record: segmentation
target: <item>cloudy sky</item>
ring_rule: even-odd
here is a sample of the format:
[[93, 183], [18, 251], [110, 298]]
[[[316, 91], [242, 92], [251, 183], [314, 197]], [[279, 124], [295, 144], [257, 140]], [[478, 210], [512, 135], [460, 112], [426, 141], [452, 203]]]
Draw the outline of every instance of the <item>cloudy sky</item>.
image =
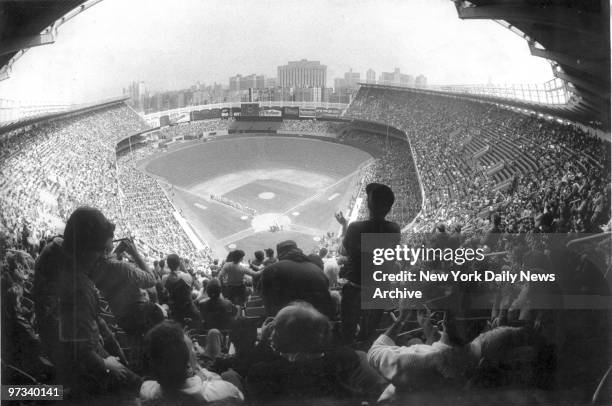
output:
[[15, 64], [10, 79], [0, 82], [0, 98], [20, 101], [84, 102], [117, 95], [133, 80], [142, 80], [151, 91], [187, 88], [195, 82], [228, 84], [229, 75], [257, 73], [275, 78], [277, 66], [292, 60], [307, 59], [320, 61], [328, 67], [328, 85], [351, 68], [364, 76], [369, 67], [378, 73], [399, 67], [403, 73], [426, 75], [430, 84], [525, 83], [541, 83], [553, 77], [548, 61], [530, 56], [526, 41], [492, 21], [460, 20], [451, 0], [105, 0], [60, 27], [56, 44], [31, 49]]

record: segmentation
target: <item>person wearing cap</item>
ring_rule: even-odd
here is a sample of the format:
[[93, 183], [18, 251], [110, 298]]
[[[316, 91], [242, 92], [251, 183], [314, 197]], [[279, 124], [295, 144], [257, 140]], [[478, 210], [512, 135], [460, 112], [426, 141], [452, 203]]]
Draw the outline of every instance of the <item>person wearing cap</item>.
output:
[[171, 272], [161, 280], [168, 293], [168, 302], [170, 310], [170, 314], [171, 318], [181, 324], [184, 324], [186, 318], [190, 318], [195, 325], [198, 325], [200, 321], [200, 314], [192, 299], [192, 290], [194, 283], [193, 277], [189, 273], [181, 271], [181, 261], [179, 255], [172, 253], [166, 258], [166, 262]]
[[36, 261], [33, 292], [37, 325], [45, 352], [49, 355], [57, 370], [57, 383], [64, 385], [65, 389], [70, 388], [75, 396], [109, 392], [125, 389], [135, 389], [140, 385], [141, 379], [120, 362], [119, 358], [108, 353], [102, 344], [101, 327], [103, 323], [100, 318], [99, 307], [99, 294], [92, 278], [99, 268], [109, 265], [105, 257], [111, 249], [115, 226], [97, 209], [89, 207], [79, 207], [72, 213], [66, 224], [63, 238], [58, 237], [48, 244]]
[[[345, 264], [342, 272], [347, 281], [342, 290], [341, 312], [342, 328], [344, 340], [348, 343], [353, 342], [362, 313], [361, 308], [361, 238], [362, 234], [384, 233], [389, 238], [385, 238], [385, 243], [394, 246], [399, 243], [401, 230], [398, 224], [384, 219], [391, 209], [395, 199], [393, 191], [387, 186], [379, 183], [371, 183], [366, 186], [367, 204], [370, 219], [348, 223], [344, 217], [337, 218], [346, 230], [342, 244], [342, 248], [349, 260], [349, 264]], [[376, 328], [377, 321], [382, 313], [376, 310], [367, 312], [361, 326], [361, 336], [366, 339], [371, 329]]]
[[288, 240], [277, 244], [277, 252], [279, 261], [267, 267], [262, 271], [261, 282], [262, 297], [267, 315], [273, 317], [283, 307], [296, 300], [302, 300], [309, 303], [320, 312], [330, 318], [334, 318], [334, 305], [328, 287], [328, 281], [321, 268], [315, 264], [299, 249], [294, 241]]

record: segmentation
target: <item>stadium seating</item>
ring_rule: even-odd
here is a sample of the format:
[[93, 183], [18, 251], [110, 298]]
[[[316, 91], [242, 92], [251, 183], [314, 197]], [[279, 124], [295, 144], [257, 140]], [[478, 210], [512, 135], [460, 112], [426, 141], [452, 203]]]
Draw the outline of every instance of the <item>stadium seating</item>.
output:
[[[344, 122], [286, 120], [278, 129], [338, 138], [334, 140], [376, 152], [374, 162], [363, 169], [359, 185], [353, 193], [352, 205], [371, 181], [389, 185], [397, 197], [388, 218], [404, 227], [403, 242], [420, 243], [427, 237], [416, 232], [435, 229], [454, 237], [462, 247], [485, 247], [494, 253], [478, 266], [518, 271], [525, 265], [524, 252], [536, 252], [546, 258], [559, 276], [558, 289], [565, 298], [577, 293], [584, 297], [608, 297], [611, 262], [608, 233], [600, 242], [566, 243], [580, 232], [610, 232], [610, 144], [570, 126], [486, 104], [415, 91], [362, 86], [348, 108]], [[38, 337], [33, 296], [34, 262], [43, 246], [61, 231], [62, 223], [81, 205], [97, 206], [116, 226], [116, 237], [132, 237], [149, 262], [177, 252], [193, 282], [189, 288], [195, 301], [205, 297], [213, 252], [207, 248], [199, 253], [174, 216], [176, 210], [161, 183], [138, 169], [139, 162], [163, 153], [150, 142], [116, 155], [114, 145], [122, 138], [148, 129], [136, 114], [121, 103], [101, 110], [39, 124], [2, 142], [0, 148], [0, 210], [2, 274], [3, 340], [30, 331], [32, 353], [46, 355]], [[519, 308], [528, 288], [489, 283], [484, 287], [494, 298], [484, 310], [487, 327], [477, 332], [485, 334], [518, 325], [529, 343], [513, 341], [502, 355], [539, 350], [537, 363], [508, 362], [491, 368], [485, 355], [472, 371], [467, 364], [453, 365], [471, 378], [469, 384], [449, 391], [445, 400], [460, 403], [489, 402], [495, 396], [543, 405], [567, 396], [574, 405], [588, 401], [609, 367], [606, 309], [555, 309], [544, 318], [520, 319], [513, 312], [530, 315], [532, 310]], [[313, 361], [322, 354], [347, 354], [355, 370], [339, 372], [353, 377], [373, 372], [366, 362], [358, 363], [355, 349], [371, 349], [373, 340], [341, 342], [342, 321], [334, 320], [321, 336], [329, 339], [329, 348], [318, 354], [276, 351], [270, 340], [273, 323], [266, 318], [264, 290], [260, 296], [251, 296], [230, 330], [222, 331], [224, 349], [210, 357], [207, 332], [195, 319], [183, 329], [200, 344], [199, 363], [219, 375], [237, 370], [248, 383], [252, 365], [280, 365], [292, 373], [291, 362]], [[101, 297], [96, 316], [105, 321], [128, 361], [137, 373], [148, 374], [143, 358], [146, 348], [143, 336], [132, 337], [119, 328], [108, 303]], [[214, 119], [159, 129], [159, 139], [189, 138], [195, 134], [228, 129], [231, 121]], [[339, 398], [352, 396], [349, 401], [375, 401], [384, 386], [363, 385], [361, 393], [348, 395], [342, 375], [327, 402], [336, 405]], [[171, 304], [164, 294], [163, 274], [158, 261], [154, 272], [157, 284], [141, 300], [155, 302], [166, 316]], [[430, 344], [417, 315], [406, 322], [408, 332], [398, 335], [399, 344]], [[37, 382], [21, 352], [16, 352], [7, 365], [31, 382]], [[400, 398], [404, 400], [440, 402], [436, 391], [409, 388]], [[329, 232], [319, 243], [340, 258], [342, 237]], [[375, 133], [367, 123], [387, 124], [405, 133], [405, 137]], [[375, 330], [383, 334], [398, 318], [393, 312], [385, 312]], [[562, 238], [556, 247], [546, 247], [554, 232]], [[508, 380], [522, 374], [534, 382]], [[265, 397], [254, 395], [253, 404], [265, 403]], [[366, 218], [368, 208], [362, 205], [358, 218]], [[341, 297], [343, 290], [333, 285], [334, 297]], [[478, 265], [468, 264], [461, 271], [469, 272]], [[488, 218], [500, 218], [494, 225]], [[468, 389], [473, 396], [463, 397]], [[442, 368], [441, 376], [451, 370]]]

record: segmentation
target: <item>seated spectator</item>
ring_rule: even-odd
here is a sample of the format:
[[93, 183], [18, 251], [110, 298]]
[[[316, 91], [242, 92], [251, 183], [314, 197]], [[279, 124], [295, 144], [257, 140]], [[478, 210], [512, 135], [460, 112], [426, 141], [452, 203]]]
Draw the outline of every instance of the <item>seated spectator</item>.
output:
[[[529, 337], [526, 330], [520, 328], [500, 327], [480, 335], [486, 323], [486, 317], [477, 317], [478, 312], [469, 310], [468, 300], [454, 293], [444, 299], [446, 302], [436, 314], [442, 314], [441, 320], [432, 325], [432, 313], [419, 320], [427, 336], [432, 334], [432, 328], [441, 328], [440, 340], [429, 344], [415, 344], [408, 346], [397, 346], [396, 341], [412, 311], [402, 308], [398, 318], [373, 344], [368, 353], [369, 364], [375, 369], [390, 383], [378, 400], [380, 401], [393, 399], [402, 392], [448, 390], [463, 388], [472, 377], [476, 376], [480, 364], [485, 364], [492, 369], [497, 366], [516, 361], [519, 353], [514, 350], [529, 344]], [[524, 365], [533, 365], [534, 356], [532, 352], [526, 351]], [[520, 370], [524, 375], [533, 378], [533, 374], [527, 375], [528, 370]]]
[[252, 365], [248, 373], [249, 393], [265, 398], [277, 396], [331, 396], [342, 397], [356, 395], [363, 395], [378, 379], [362, 370], [358, 354], [348, 347], [334, 347], [330, 345], [331, 332], [329, 320], [311, 305], [304, 302], [296, 302], [280, 310], [274, 319], [265, 326], [262, 335], [261, 351], [269, 350], [265, 359]]
[[[91, 274], [91, 278], [109, 304], [111, 310], [116, 319], [118, 325], [129, 335], [142, 336], [146, 331], [138, 328], [139, 322], [145, 318], [145, 314], [148, 310], [149, 297], [145, 289], [154, 288], [156, 281], [156, 276], [148, 268], [133, 242], [129, 240], [122, 240], [113, 252], [112, 256], [104, 257], [99, 260]], [[129, 254], [136, 264], [120, 260], [124, 253]]]
[[[45, 381], [51, 374], [53, 365], [43, 356], [41, 343], [38, 335], [33, 328], [30, 318], [23, 309], [21, 301], [23, 297], [23, 288], [18, 284], [11, 281], [3, 276], [2, 281], [2, 355], [3, 363], [16, 367], [41, 381]], [[7, 369], [2, 371], [9, 376], [3, 376], [3, 383], [8, 382], [12, 383], [31, 384], [31, 380], [20, 381], [17, 374], [13, 374], [13, 371]]]
[[320, 268], [311, 262], [307, 256], [299, 249], [294, 241], [288, 240], [277, 244], [278, 262], [267, 267], [263, 271], [261, 279], [262, 291], [262, 297], [267, 315], [274, 316], [281, 308], [296, 300], [302, 300], [309, 303], [322, 313], [328, 317], [334, 317], [334, 308], [328, 288], [328, 281]]
[[164, 281], [164, 286], [168, 292], [170, 313], [171, 318], [179, 323], [184, 324], [186, 318], [191, 319], [194, 325], [198, 325], [200, 321], [200, 314], [192, 299], [192, 289], [194, 282], [192, 276], [178, 268], [182, 265], [181, 264], [179, 256], [175, 254], [170, 254], [167, 258], [167, 264], [170, 270]]
[[112, 241], [115, 226], [107, 220], [99, 210], [82, 206], [73, 212], [67, 222], [63, 239], [57, 238], [47, 245], [36, 261], [34, 285], [35, 310], [40, 336], [45, 350], [58, 370], [57, 382], [67, 388], [71, 388], [76, 396], [111, 392], [124, 389], [133, 390], [140, 386], [141, 379], [119, 361], [118, 354], [112, 355], [105, 349], [100, 331], [98, 294], [91, 277]]
[[213, 402], [221, 402], [231, 405], [239, 405], [243, 403], [244, 397], [241, 391], [233, 384], [224, 380], [220, 376], [199, 367], [191, 340], [187, 337], [178, 323], [167, 321], [159, 324], [149, 331], [146, 336], [147, 355], [150, 372], [153, 379], [143, 382], [140, 391], [140, 400], [143, 406], [160, 405], [207, 405]]
[[199, 308], [203, 323], [204, 329], [217, 329], [224, 330], [228, 329], [238, 312], [238, 308], [230, 301], [221, 297], [221, 285], [218, 279], [215, 278], [210, 281], [207, 286], [206, 291], [208, 298], [199, 303]]
[[256, 276], [260, 273], [258, 271], [254, 271], [242, 265], [241, 262], [246, 254], [241, 250], [234, 250], [229, 253], [226, 261], [219, 274], [219, 279], [222, 280], [227, 277], [225, 284], [225, 296], [236, 305], [242, 306], [246, 303], [247, 297], [247, 288], [245, 279], [245, 275]]

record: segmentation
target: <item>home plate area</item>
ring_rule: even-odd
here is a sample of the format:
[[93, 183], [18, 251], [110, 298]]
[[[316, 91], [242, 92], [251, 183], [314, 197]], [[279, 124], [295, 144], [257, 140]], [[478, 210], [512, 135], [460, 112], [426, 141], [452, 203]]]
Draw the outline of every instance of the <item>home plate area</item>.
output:
[[256, 210], [258, 214], [283, 212], [291, 207], [296, 205], [316, 192], [315, 190], [302, 186], [274, 179], [259, 179], [238, 187], [224, 194], [224, 197]]

